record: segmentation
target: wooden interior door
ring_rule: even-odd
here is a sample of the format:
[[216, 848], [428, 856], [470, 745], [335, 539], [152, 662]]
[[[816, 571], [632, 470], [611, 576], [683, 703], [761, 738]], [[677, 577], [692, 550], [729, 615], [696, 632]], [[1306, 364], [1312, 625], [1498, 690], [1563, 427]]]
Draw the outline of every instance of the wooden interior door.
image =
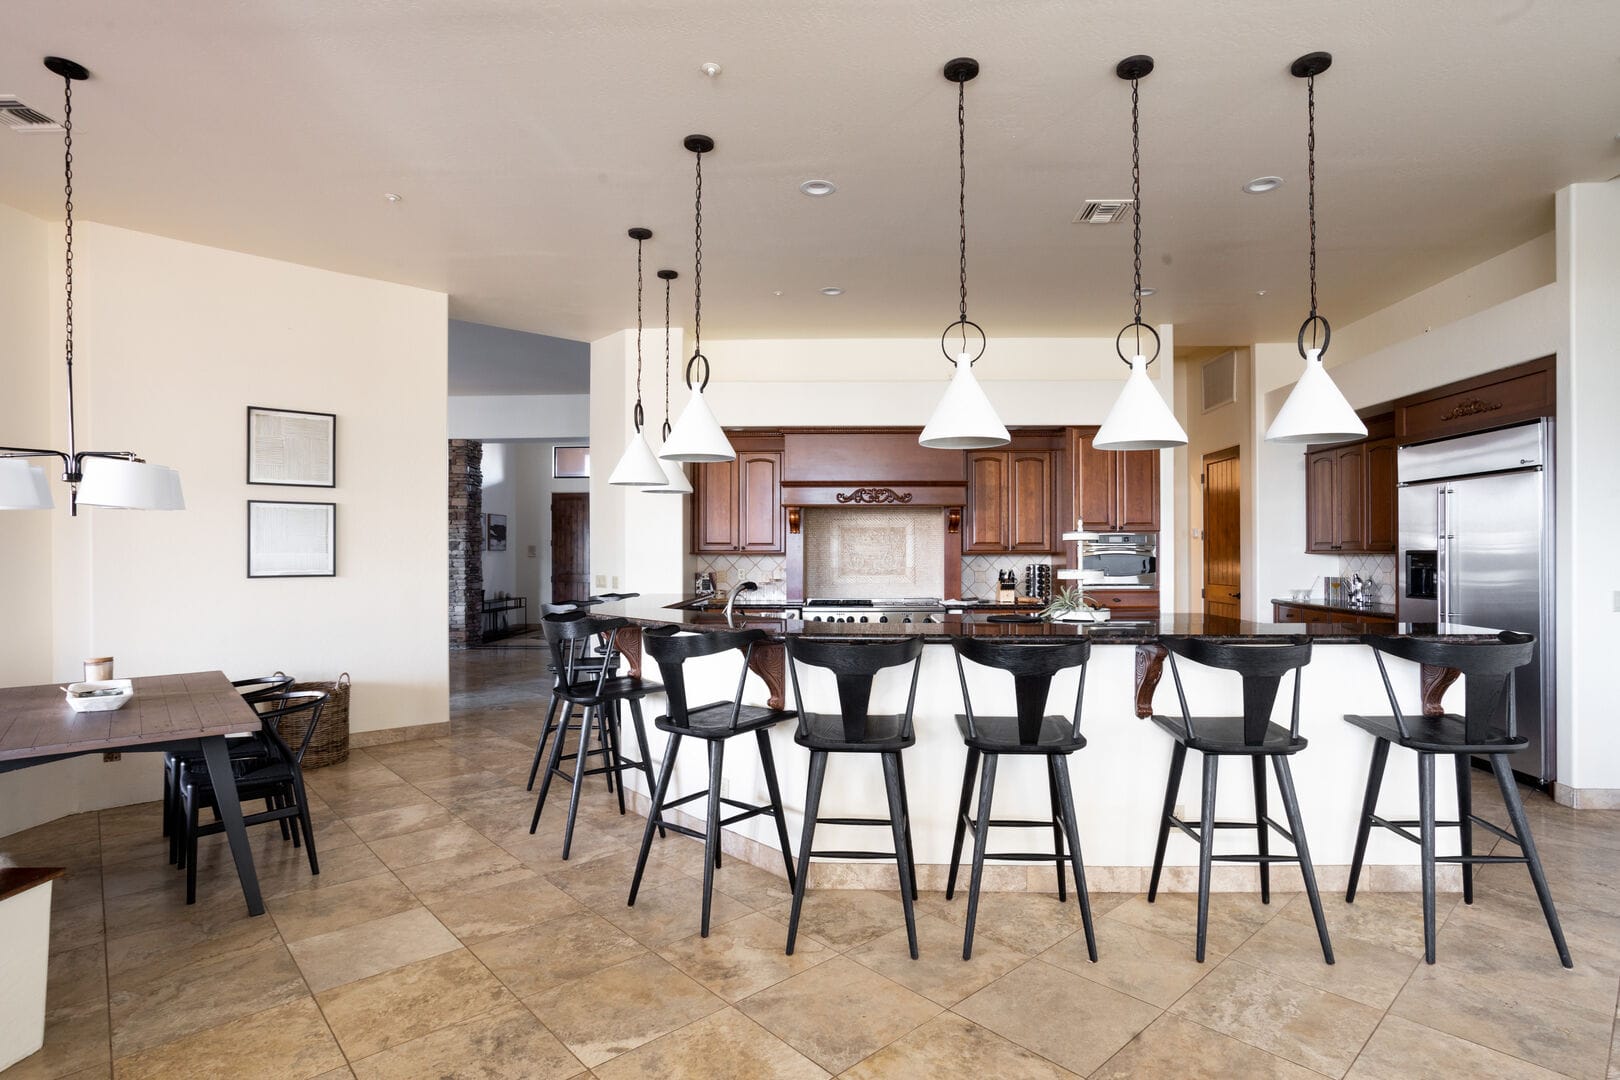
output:
[[590, 587], [589, 564], [589, 495], [585, 493], [553, 493], [551, 505], [551, 604], [588, 600]]
[[1204, 610], [1206, 615], [1240, 618], [1241, 546], [1239, 448], [1232, 447], [1203, 457], [1204, 493]]

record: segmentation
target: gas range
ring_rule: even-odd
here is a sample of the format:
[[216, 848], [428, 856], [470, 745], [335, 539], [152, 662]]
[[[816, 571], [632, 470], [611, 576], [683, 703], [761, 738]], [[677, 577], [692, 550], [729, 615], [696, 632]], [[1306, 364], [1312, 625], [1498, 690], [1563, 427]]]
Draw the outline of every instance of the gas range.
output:
[[802, 603], [802, 619], [807, 622], [878, 623], [910, 623], [939, 622], [946, 609], [939, 598], [891, 598], [869, 599], [837, 598], [810, 598]]

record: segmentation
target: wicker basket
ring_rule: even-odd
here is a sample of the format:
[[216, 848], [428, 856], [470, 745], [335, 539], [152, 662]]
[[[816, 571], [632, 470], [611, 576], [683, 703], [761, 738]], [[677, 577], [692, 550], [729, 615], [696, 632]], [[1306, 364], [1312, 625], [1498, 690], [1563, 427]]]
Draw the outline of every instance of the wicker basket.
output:
[[[351, 681], [349, 673], [344, 672], [333, 682], [295, 682], [288, 688], [293, 691], [316, 690], [327, 692], [328, 698], [321, 711], [318, 726], [302, 760], [302, 767], [305, 771], [345, 762], [349, 755], [349, 708]], [[303, 736], [304, 718], [294, 716], [281, 721], [280, 735], [295, 751]]]

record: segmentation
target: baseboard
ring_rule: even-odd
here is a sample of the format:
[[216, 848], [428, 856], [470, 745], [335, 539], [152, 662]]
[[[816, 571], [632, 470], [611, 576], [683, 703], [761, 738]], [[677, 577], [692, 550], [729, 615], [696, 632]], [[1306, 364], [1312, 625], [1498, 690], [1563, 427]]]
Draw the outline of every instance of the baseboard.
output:
[[350, 747], [356, 749], [416, 740], [444, 738], [451, 734], [451, 726], [449, 721], [400, 727], [368, 730], [350, 733]]
[[1575, 788], [1555, 781], [1552, 794], [1555, 801], [1561, 805], [1580, 810], [1620, 810], [1620, 788]]

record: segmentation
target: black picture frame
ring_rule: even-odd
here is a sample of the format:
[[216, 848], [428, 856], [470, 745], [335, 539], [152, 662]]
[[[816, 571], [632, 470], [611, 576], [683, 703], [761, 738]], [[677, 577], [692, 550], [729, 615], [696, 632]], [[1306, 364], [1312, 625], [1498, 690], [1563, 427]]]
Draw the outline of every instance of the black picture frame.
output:
[[[331, 489], [336, 487], [336, 414], [329, 413], [248, 405], [246, 409], [245, 437], [246, 441], [245, 472], [247, 484], [257, 486], [280, 486], [307, 487]], [[268, 465], [257, 461], [255, 445], [255, 419], [260, 416], [267, 417], [279, 416], [290, 418], [318, 418], [326, 422], [327, 451], [323, 478], [311, 479], [265, 478], [274, 474]]]
[[[559, 444], [553, 446], [553, 467], [552, 478], [557, 479], [588, 479], [590, 475], [589, 445], [583, 444]], [[582, 449], [585, 453], [586, 463], [583, 471], [573, 470], [567, 470], [559, 463], [559, 453], [563, 451], [574, 451]]]
[[[248, 579], [262, 579], [328, 577], [336, 577], [337, 530], [336, 525], [336, 503], [283, 500], [248, 500], [246, 523], [246, 569]], [[328, 540], [324, 569], [308, 570], [282, 570], [266, 571], [261, 563], [266, 553], [255, 551], [255, 514], [257, 509], [274, 507], [323, 508], [326, 512], [327, 536]], [[261, 565], [256, 568], [256, 554], [260, 557]]]

